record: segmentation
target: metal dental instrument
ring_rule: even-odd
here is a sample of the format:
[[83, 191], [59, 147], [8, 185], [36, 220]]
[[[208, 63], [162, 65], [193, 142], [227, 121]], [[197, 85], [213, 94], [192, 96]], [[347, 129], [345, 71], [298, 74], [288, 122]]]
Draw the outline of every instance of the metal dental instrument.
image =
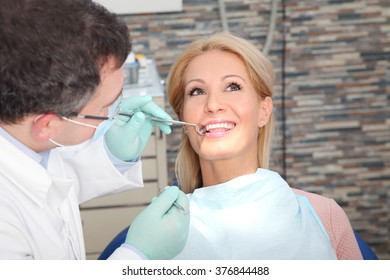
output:
[[[175, 202], [174, 200], [173, 205], [183, 212], [184, 215], [188, 214], [187, 213], [187, 211], [182, 207], [184, 206], [181, 206], [176, 200]], [[160, 195], [162, 193], [160, 189], [158, 187], [158, 195]]]
[[175, 202], [174, 200], [173, 205], [183, 212], [184, 215], [188, 214], [187, 213], [187, 212], [176, 200]]
[[[169, 123], [180, 125], [187, 125], [194, 126], [198, 134], [203, 135], [205, 135], [204, 134], [199, 124], [189, 123], [181, 121], [175, 120], [163, 119], [146, 115], [145, 115], [147, 120], [148, 119], [154, 121], [160, 122]], [[130, 114], [120, 113], [119, 115], [130, 117], [133, 116]]]
[[178, 202], [174, 201], [173, 204], [173, 205], [179, 209], [179, 210], [183, 211], [183, 215], [184, 213], [186, 216], [187, 212]]

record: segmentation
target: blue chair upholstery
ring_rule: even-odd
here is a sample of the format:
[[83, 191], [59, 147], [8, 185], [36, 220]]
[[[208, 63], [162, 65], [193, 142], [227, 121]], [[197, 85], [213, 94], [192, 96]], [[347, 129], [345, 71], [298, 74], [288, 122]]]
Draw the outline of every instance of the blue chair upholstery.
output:
[[369, 245], [365, 242], [357, 232], [355, 232], [355, 237], [359, 246], [361, 252], [364, 260], [378, 260], [378, 259], [377, 255], [373, 252]]
[[124, 243], [126, 238], [128, 229], [130, 227], [126, 227], [112, 239], [112, 240], [106, 247], [103, 251], [98, 258], [98, 260], [105, 260], [119, 247]]
[[[112, 240], [103, 251], [99, 257], [98, 260], [106, 260], [117, 248], [123, 244], [126, 238], [128, 229], [130, 227], [126, 227], [119, 233]], [[378, 260], [378, 258], [367, 243], [365, 242], [357, 232], [355, 232], [355, 236], [364, 260]]]

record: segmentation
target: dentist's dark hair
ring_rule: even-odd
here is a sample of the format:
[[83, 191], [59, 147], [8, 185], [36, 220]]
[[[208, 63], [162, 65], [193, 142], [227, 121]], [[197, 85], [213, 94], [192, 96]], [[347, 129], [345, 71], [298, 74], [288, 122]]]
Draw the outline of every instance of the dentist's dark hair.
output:
[[0, 11], [0, 123], [8, 124], [17, 123], [27, 116], [33, 114], [53, 113], [66, 116], [73, 112], [78, 112], [88, 101], [93, 95], [100, 81], [100, 71], [102, 67], [109, 59], [114, 58], [117, 68], [121, 67], [131, 49], [130, 37], [126, 24], [115, 15], [103, 7], [89, 0], [13, 0], [11, 1], [2, 1]]

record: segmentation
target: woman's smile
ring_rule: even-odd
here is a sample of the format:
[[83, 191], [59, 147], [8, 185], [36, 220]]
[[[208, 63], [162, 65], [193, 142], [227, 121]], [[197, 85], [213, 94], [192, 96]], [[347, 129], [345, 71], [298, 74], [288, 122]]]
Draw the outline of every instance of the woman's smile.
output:
[[204, 135], [209, 137], [218, 136], [223, 136], [229, 131], [233, 129], [236, 125], [236, 123], [229, 121], [211, 121], [203, 125], [203, 127], [201, 131]]

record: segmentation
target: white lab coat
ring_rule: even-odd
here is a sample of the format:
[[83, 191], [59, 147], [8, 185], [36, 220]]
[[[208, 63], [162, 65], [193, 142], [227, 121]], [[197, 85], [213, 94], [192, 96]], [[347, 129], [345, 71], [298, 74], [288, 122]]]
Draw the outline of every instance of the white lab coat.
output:
[[[85, 247], [79, 209], [79, 204], [90, 199], [112, 193], [143, 186], [142, 177], [141, 162], [137, 162], [123, 175], [118, 172], [109, 160], [103, 147], [103, 137], [79, 152], [66, 151], [61, 148], [51, 150], [47, 170], [22, 152], [0, 135], [0, 259], [85, 259]], [[141, 257], [130, 250], [120, 248], [113, 254], [113, 258], [140, 259]]]

